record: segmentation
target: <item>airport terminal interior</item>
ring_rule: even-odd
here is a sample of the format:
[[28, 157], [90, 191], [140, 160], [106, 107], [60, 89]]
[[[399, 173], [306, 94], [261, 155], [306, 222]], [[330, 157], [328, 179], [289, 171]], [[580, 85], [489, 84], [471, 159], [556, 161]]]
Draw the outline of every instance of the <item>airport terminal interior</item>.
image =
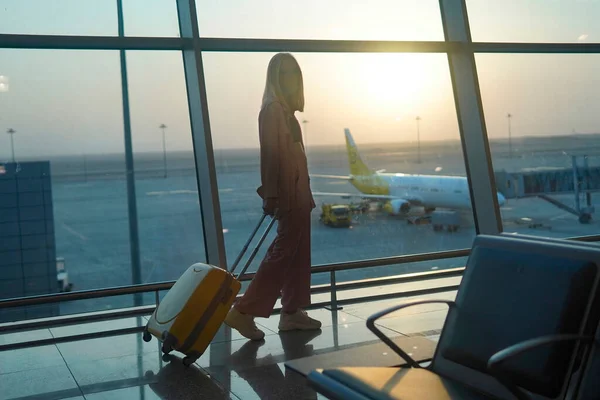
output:
[[[245, 399], [600, 399], [600, 218], [594, 209], [600, 204], [600, 92], [596, 87], [600, 60], [600, 3], [586, 1], [491, 0], [305, 1], [139, 0], [0, 0], [0, 400]], [[259, 122], [269, 63], [277, 53], [291, 53], [301, 69], [304, 109], [296, 112], [315, 205], [310, 216], [311, 303], [305, 312], [322, 323], [319, 330], [280, 330], [283, 306], [278, 298], [271, 317], [254, 319], [265, 338], [250, 341], [217, 317], [237, 299], [234, 291], [206, 286], [182, 308], [193, 288], [189, 274], [212, 268], [240, 287], [238, 298], [246, 291], [276, 234], [276, 221], [262, 212]], [[181, 346], [173, 333], [183, 325], [191, 333]], [[202, 339], [208, 347], [191, 353]], [[203, 295], [209, 305], [196, 304]]]

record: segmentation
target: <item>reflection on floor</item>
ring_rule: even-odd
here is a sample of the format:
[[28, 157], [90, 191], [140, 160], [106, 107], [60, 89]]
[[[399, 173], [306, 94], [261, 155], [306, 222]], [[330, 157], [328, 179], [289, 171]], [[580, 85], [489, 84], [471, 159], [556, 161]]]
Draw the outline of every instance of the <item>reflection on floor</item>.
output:
[[[224, 326], [204, 355], [191, 368], [184, 368], [177, 352], [163, 360], [157, 341], [143, 342], [140, 334], [126, 335], [10, 351], [0, 352], [0, 399], [90, 399], [94, 400], [141, 399], [324, 399], [310, 389], [302, 376], [284, 367], [285, 361], [376, 342], [377, 338], [366, 328], [365, 317], [388, 306], [417, 299], [412, 298], [350, 305], [337, 312], [324, 309], [313, 310], [309, 313], [323, 322], [322, 330], [314, 332], [277, 332], [278, 315], [257, 321], [266, 332], [265, 340], [257, 343], [245, 340]], [[445, 309], [430, 305], [412, 309], [386, 318], [379, 324], [386, 334], [392, 337], [403, 335], [423, 335], [435, 341], [445, 319]], [[123, 320], [49, 329], [16, 334], [0, 335], [1, 344], [81, 333], [116, 327], [145, 325], [145, 318], [130, 318]], [[453, 297], [454, 293], [434, 297]]]

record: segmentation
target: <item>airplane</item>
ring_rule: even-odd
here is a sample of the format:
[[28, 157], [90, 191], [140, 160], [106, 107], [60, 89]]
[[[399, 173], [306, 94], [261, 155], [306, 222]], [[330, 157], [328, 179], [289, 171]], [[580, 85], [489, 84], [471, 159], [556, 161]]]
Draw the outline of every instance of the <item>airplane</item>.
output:
[[[383, 170], [373, 171], [363, 162], [349, 129], [345, 128], [345, 135], [347, 152], [351, 176], [321, 175], [310, 175], [313, 177], [335, 179], [347, 179], [361, 194], [313, 192], [315, 196], [338, 196], [344, 198], [358, 198], [376, 201], [384, 204], [384, 208], [393, 215], [406, 215], [413, 206], [422, 206], [427, 214], [438, 208], [443, 208], [461, 210], [471, 210], [472, 207], [467, 177], [459, 176], [424, 175], [397, 173], [387, 173]], [[497, 193], [498, 202], [501, 207], [507, 202], [501, 193]]]

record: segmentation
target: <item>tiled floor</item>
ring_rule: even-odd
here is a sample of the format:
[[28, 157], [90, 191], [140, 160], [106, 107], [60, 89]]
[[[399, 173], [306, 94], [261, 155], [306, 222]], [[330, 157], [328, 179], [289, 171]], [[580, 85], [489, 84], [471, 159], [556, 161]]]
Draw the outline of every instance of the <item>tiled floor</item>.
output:
[[[314, 310], [309, 313], [323, 322], [322, 330], [315, 332], [297, 332], [277, 333], [278, 314], [266, 319], [256, 319], [267, 334], [263, 342], [249, 342], [223, 326], [210, 347], [193, 367], [186, 369], [182, 365], [176, 352], [164, 361], [156, 340], [146, 343], [136, 334], [66, 343], [48, 346], [0, 352], [0, 399], [87, 399], [91, 400], [144, 399], [320, 399], [324, 398], [310, 389], [303, 377], [285, 368], [285, 361], [374, 342], [378, 339], [366, 328], [365, 319], [373, 313], [399, 301], [391, 301], [351, 305], [336, 313], [323, 309]], [[434, 305], [394, 314], [380, 322], [381, 329], [390, 336], [425, 334], [435, 341], [445, 317], [444, 306]], [[128, 319], [0, 336], [1, 344], [110, 329], [145, 325], [145, 318]], [[434, 296], [438, 298], [451, 298], [455, 294]]]

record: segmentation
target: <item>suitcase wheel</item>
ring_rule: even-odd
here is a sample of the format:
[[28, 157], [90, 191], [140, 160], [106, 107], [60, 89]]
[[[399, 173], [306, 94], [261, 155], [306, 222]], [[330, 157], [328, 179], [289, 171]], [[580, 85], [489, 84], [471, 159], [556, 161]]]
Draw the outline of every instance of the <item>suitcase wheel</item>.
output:
[[150, 342], [152, 338], [152, 336], [146, 328], [143, 332], [143, 338], [144, 342]]
[[189, 356], [186, 356], [182, 361], [184, 366], [187, 367], [191, 366], [196, 360], [196, 359]]
[[164, 332], [162, 336], [163, 338], [162, 348], [162, 352], [165, 354], [169, 354], [170, 352], [174, 350], [174, 346], [176, 346], [177, 341], [174, 337], [169, 334], [165, 332]]
[[165, 343], [164, 342], [161, 349], [164, 354], [168, 354], [173, 350], [171, 346], [169, 344]]

